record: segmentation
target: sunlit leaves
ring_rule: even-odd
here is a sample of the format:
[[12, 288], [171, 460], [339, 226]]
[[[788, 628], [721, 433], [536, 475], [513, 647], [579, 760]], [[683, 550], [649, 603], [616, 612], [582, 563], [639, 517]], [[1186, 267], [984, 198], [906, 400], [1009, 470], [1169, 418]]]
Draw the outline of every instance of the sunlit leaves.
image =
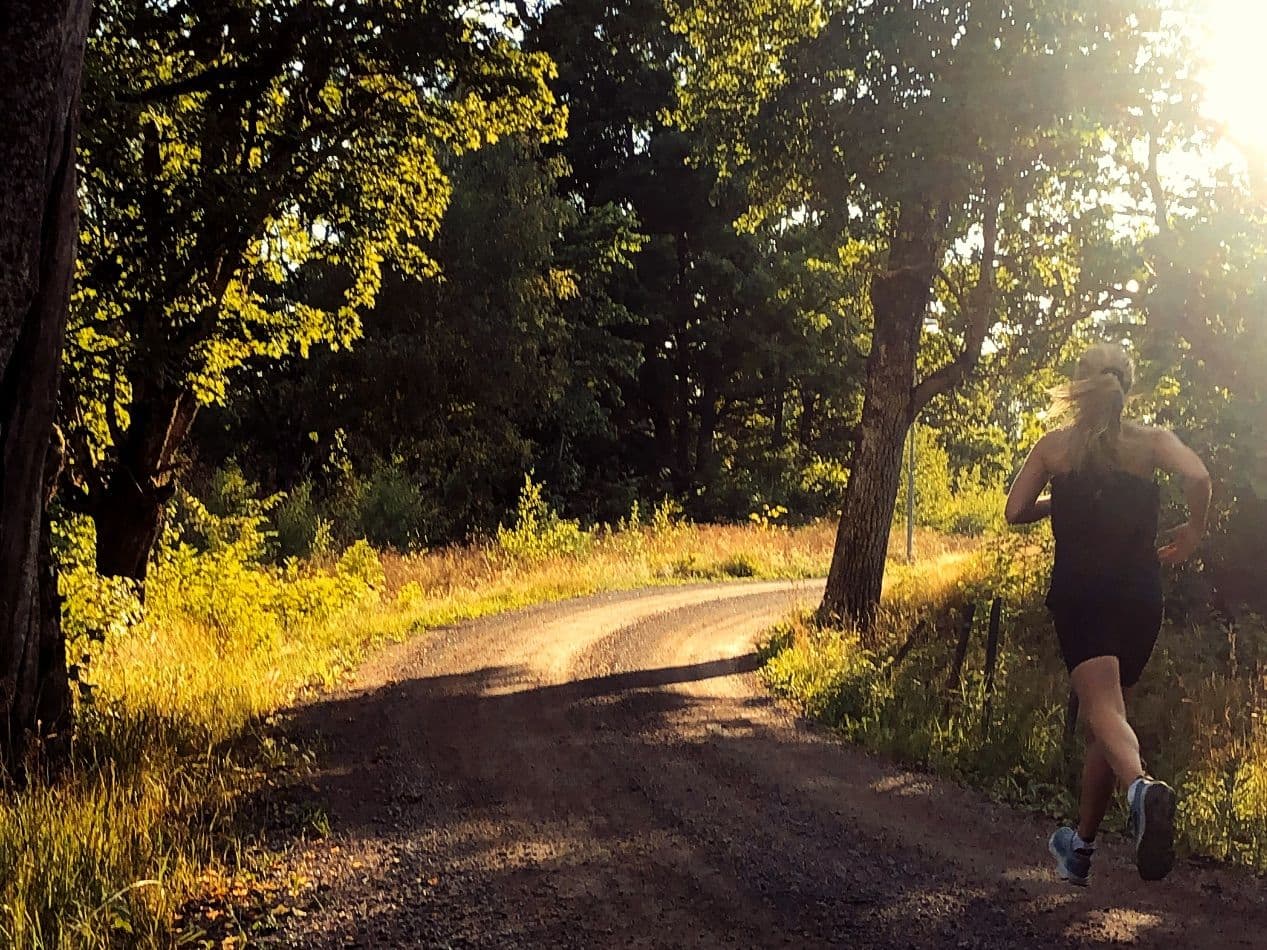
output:
[[[360, 334], [360, 319], [377, 297], [387, 266], [425, 279], [438, 274], [428, 250], [444, 218], [451, 190], [444, 164], [454, 155], [515, 135], [548, 141], [561, 135], [564, 116], [548, 88], [554, 65], [543, 55], [523, 52], [480, 7], [443, 0], [352, 5], [306, 0], [223, 0], [155, 5], [144, 0], [106, 0], [98, 6], [85, 91], [83, 248], [70, 360], [93, 385], [76, 386], [80, 426], [99, 413], [101, 400], [127, 402], [138, 382], [188, 387], [204, 402], [222, 401], [243, 363], [306, 353], [315, 345], [347, 346]], [[95, 442], [107, 442], [107, 426], [90, 425]]]

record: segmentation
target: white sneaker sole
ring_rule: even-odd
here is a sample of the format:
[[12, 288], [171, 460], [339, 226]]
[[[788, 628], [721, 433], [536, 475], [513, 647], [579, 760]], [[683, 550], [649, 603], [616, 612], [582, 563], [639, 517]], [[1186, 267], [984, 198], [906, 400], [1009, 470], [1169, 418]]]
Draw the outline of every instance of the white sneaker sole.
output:
[[1057, 874], [1062, 880], [1072, 885], [1085, 888], [1089, 885], [1089, 878], [1076, 876], [1067, 870], [1064, 860], [1060, 853], [1058, 852], [1051, 839], [1048, 840], [1048, 848], [1049, 852], [1055, 861], [1057, 866]]

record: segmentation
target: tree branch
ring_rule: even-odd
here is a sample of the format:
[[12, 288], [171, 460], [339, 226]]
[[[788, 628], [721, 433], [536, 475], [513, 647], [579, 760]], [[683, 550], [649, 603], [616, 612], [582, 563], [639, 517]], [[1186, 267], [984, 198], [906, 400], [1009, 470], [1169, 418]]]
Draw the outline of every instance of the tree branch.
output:
[[960, 308], [961, 312], [967, 312], [970, 305], [968, 296], [964, 291], [962, 287], [957, 284], [943, 268], [938, 268], [936, 275], [955, 299]]
[[912, 399], [912, 416], [916, 415], [934, 398], [957, 387], [976, 366], [989, 329], [994, 307], [997, 284], [996, 263], [1001, 195], [997, 163], [989, 163], [984, 177], [983, 198], [983, 244], [979, 278], [967, 299], [961, 301], [966, 323], [963, 349], [953, 361], [939, 368], [915, 386]]
[[1168, 209], [1168, 204], [1159, 173], [1157, 149], [1157, 134], [1155, 130], [1149, 132], [1149, 140], [1146, 176], [1148, 186], [1154, 206], [1154, 218], [1161, 235], [1169, 235], [1171, 231]]

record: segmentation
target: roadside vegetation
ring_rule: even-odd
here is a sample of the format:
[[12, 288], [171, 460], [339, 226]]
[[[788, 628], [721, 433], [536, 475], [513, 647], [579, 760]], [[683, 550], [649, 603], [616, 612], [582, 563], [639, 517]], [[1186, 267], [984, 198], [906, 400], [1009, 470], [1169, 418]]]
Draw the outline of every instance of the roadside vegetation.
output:
[[[1208, 5], [1141, 0], [988, 4], [835, 0], [571, 0], [337, 3], [308, 0], [62, 0], [31, 28], [0, 35], [11, 77], [12, 166], [0, 184], [0, 220], [15, 246], [0, 281], [0, 875], [0, 946], [152, 946], [213, 940], [192, 922], [225, 891], [252, 891], [266, 916], [287, 913], [286, 884], [248, 879], [263, 858], [255, 809], [277, 770], [305, 760], [274, 719], [310, 692], [331, 688], [378, 645], [472, 617], [573, 595], [658, 584], [832, 575], [820, 611], [846, 633], [795, 621], [771, 638], [765, 675], [774, 689], [863, 746], [979, 785], [1004, 800], [1061, 813], [1071, 808], [1063, 679], [1040, 600], [1048, 544], [1041, 533], [999, 537], [1003, 491], [1045, 425], [1049, 391], [1087, 342], [1121, 341], [1138, 363], [1130, 413], [1175, 430], [1207, 460], [1218, 490], [1202, 561], [1170, 584], [1171, 618], [1137, 713], [1152, 768], [1181, 784], [1188, 848], [1267, 870], [1267, 763], [1261, 663], [1267, 607], [1267, 220], [1258, 166], [1227, 146], [1246, 130], [1214, 126], [1201, 79]], [[884, 533], [902, 513], [907, 458], [919, 522], [915, 564], [885, 560]], [[995, 595], [1006, 604], [996, 695], [985, 717], [981, 626]], [[949, 657], [967, 603], [980, 606], [963, 678], [947, 688]], [[863, 643], [847, 626], [882, 600], [880, 625]], [[316, 834], [322, 815], [286, 816]]]
[[[167, 946], [192, 904], [229, 894], [239, 901], [264, 898], [263, 917], [287, 912], [285, 883], [255, 877], [264, 860], [253, 802], [281, 768], [302, 764], [309, 751], [293, 746], [274, 725], [274, 715], [312, 692], [332, 687], [375, 647], [451, 623], [531, 604], [608, 590], [730, 579], [793, 579], [825, 572], [835, 531], [830, 523], [783, 529], [778, 511], [759, 512], [746, 525], [722, 527], [690, 525], [671, 502], [611, 525], [587, 528], [557, 515], [531, 480], [526, 481], [515, 516], [488, 541], [408, 554], [382, 553], [361, 542], [301, 559], [279, 559], [274, 518], [281, 499], [259, 502], [233, 472], [213, 492], [219, 515], [188, 494], [181, 496], [148, 580], [144, 608], [127, 582], [99, 577], [91, 565], [91, 522], [76, 517], [61, 522], [58, 534], [73, 673], [80, 686], [73, 758], [58, 781], [0, 795], [0, 945], [19, 947]], [[323, 815], [290, 815], [300, 833], [322, 833]], [[196, 945], [201, 935], [189, 924], [182, 935]]]
[[[907, 765], [964, 781], [1007, 803], [1064, 818], [1075, 815], [1080, 737], [1066, 731], [1067, 678], [1043, 604], [1051, 554], [1048, 528], [996, 537], [974, 550], [894, 571], [875, 638], [866, 647], [856, 633], [816, 628], [809, 616], [795, 618], [773, 631], [766, 645], [762, 675], [770, 688], [851, 741]], [[1180, 790], [1180, 842], [1189, 855], [1217, 858], [1267, 871], [1267, 676], [1267, 622], [1252, 614], [1233, 622], [1184, 599], [1182, 583], [1171, 583], [1167, 619], [1154, 658], [1137, 692], [1132, 713], [1148, 769]], [[986, 647], [989, 607], [996, 596], [1004, 605], [993, 699], [986, 719]], [[960, 681], [952, 686], [950, 675], [968, 604], [976, 604], [976, 617]], [[1126, 814], [1120, 803], [1109, 828], [1124, 831]], [[897, 662], [897, 654], [923, 622], [925, 631]]]

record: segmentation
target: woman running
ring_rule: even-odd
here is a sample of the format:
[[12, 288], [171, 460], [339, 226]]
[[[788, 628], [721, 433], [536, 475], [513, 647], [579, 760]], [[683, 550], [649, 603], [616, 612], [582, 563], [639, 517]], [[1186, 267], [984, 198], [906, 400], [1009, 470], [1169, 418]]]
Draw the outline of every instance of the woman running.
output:
[[[1008, 497], [1006, 515], [1009, 524], [1029, 524], [1051, 516], [1056, 545], [1048, 602], [1087, 737], [1077, 826], [1060, 828], [1048, 845], [1063, 879], [1086, 886], [1096, 837], [1116, 786], [1126, 791], [1139, 874], [1148, 881], [1164, 879], [1174, 864], [1173, 836], [1176, 795], [1170, 787], [1145, 775], [1137, 738], [1126, 717], [1126, 704], [1154, 648], [1162, 620], [1161, 564], [1178, 565], [1192, 556], [1204, 534], [1211, 495], [1211, 479], [1201, 459], [1171, 432], [1123, 419], [1125, 403], [1134, 381], [1134, 365], [1122, 347], [1104, 344], [1091, 347], [1079, 360], [1073, 381], [1056, 393], [1057, 404], [1071, 419], [1069, 424], [1044, 436], [1029, 455]], [[1190, 517], [1161, 549], [1156, 549], [1160, 500], [1155, 471], [1175, 473], [1183, 478]], [[1050, 483], [1050, 496], [1039, 497]]]

